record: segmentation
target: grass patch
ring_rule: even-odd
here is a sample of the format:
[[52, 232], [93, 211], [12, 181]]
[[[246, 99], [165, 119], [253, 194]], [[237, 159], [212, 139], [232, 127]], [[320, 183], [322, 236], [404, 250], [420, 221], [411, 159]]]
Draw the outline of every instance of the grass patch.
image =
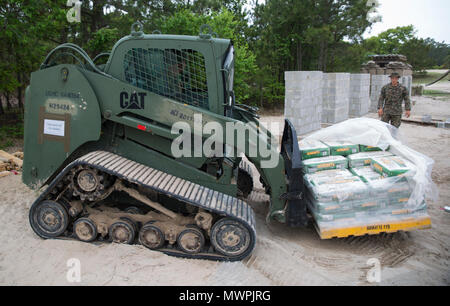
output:
[[441, 91], [437, 90], [424, 90], [423, 94], [424, 96], [428, 96], [436, 98], [450, 98], [450, 93], [448, 92]]
[[[440, 73], [433, 72], [429, 72], [425, 74], [415, 74], [413, 77], [413, 84], [415, 85], [424, 84], [428, 84], [436, 80], [442, 76], [444, 74]], [[447, 77], [442, 80], [438, 83], [444, 82], [448, 82], [448, 77]]]
[[15, 140], [22, 139], [23, 139], [24, 131], [24, 126], [23, 122], [19, 122], [14, 124], [1, 126], [0, 129], [0, 149], [5, 149], [5, 148], [13, 146], [15, 144]]

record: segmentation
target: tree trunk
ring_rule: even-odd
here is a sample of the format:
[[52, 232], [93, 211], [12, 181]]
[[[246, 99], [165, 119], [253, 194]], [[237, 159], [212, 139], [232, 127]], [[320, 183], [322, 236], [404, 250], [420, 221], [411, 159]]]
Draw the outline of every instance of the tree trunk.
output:
[[9, 97], [9, 93], [7, 91], [5, 94], [7, 109], [7, 110], [11, 110], [12, 107], [10, 101]]
[[17, 96], [20, 110], [21, 109], [23, 109], [23, 105], [22, 92], [22, 79], [20, 73], [18, 75], [18, 80], [20, 85], [18, 87], [17, 92]]
[[318, 69], [321, 71], [326, 72], [327, 64], [327, 57], [328, 43], [324, 40], [322, 40], [320, 44], [320, 49], [319, 58]]
[[3, 100], [1, 96], [0, 97], [0, 115], [3, 115], [4, 113], [3, 104]]
[[92, 19], [91, 26], [91, 32], [93, 33], [100, 29], [103, 25], [104, 22], [103, 9], [106, 4], [106, 1], [95, 1], [93, 5]]
[[302, 45], [300, 41], [298, 41], [297, 44], [297, 71], [302, 71], [302, 59], [303, 61], [302, 55], [303, 57], [302, 50]]
[[60, 34], [60, 42], [63, 43], [67, 42], [68, 30], [65, 26], [61, 31]]
[[331, 47], [331, 55], [330, 53], [331, 62], [330, 60], [331, 66], [331, 71], [335, 71], [336, 66], [335, 63], [335, 56], [336, 44], [333, 44]]
[[323, 39], [320, 43], [319, 57], [318, 60], [318, 69], [319, 71], [323, 71], [323, 65], [324, 53], [323, 55], [324, 51], [324, 43]]

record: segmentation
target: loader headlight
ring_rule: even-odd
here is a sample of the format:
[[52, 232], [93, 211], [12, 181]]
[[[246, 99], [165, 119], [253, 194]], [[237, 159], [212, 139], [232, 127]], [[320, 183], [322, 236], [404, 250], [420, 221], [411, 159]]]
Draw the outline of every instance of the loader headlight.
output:
[[66, 82], [68, 78], [69, 72], [70, 71], [66, 68], [62, 68], [61, 71], [61, 76], [63, 81]]

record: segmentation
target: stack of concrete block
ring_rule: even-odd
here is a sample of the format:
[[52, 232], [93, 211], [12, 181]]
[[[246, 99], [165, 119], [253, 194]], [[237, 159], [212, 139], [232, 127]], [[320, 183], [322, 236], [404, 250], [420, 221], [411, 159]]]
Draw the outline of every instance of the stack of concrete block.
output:
[[370, 74], [352, 74], [350, 75], [349, 112], [349, 117], [358, 117], [366, 115], [369, 111], [370, 103]]
[[347, 120], [349, 117], [349, 105], [350, 73], [328, 73], [324, 74], [323, 83], [323, 93], [322, 116], [322, 122], [334, 124]]
[[381, 89], [386, 85], [390, 83], [390, 79], [388, 75], [372, 75], [371, 78], [370, 99], [371, 100], [370, 107], [370, 111], [372, 112], [376, 112], [378, 107], [378, 101], [381, 93]]
[[401, 84], [407, 88], [410, 97], [412, 94], [412, 85], [413, 87], [412, 81], [413, 77], [410, 75], [405, 76], [401, 77], [400, 82]]
[[285, 117], [291, 121], [295, 128], [298, 135], [303, 135], [321, 128], [322, 102], [322, 91], [323, 73], [319, 71], [297, 71], [293, 72], [285, 72]]

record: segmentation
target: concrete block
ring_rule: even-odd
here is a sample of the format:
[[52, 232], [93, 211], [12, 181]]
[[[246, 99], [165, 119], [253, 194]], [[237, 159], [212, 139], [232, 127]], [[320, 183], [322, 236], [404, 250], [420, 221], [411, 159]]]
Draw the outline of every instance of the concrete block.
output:
[[292, 72], [285, 72], [285, 85], [286, 89], [285, 100], [285, 117], [292, 122], [298, 134], [301, 135], [320, 129], [320, 123], [322, 108], [322, 85], [323, 73], [319, 71], [294, 71]]
[[328, 73], [323, 75], [323, 84], [322, 121], [324, 123], [337, 123], [348, 119], [349, 106], [350, 78], [350, 73]]
[[412, 82], [412, 75], [406, 75], [402, 77], [401, 76], [400, 83], [408, 89], [409, 95], [411, 97], [412, 93], [412, 89], [413, 85]]
[[350, 85], [349, 100], [350, 98], [349, 107], [349, 117], [359, 117], [364, 115], [368, 113], [370, 105], [370, 80], [371, 78], [369, 74], [350, 74]]

